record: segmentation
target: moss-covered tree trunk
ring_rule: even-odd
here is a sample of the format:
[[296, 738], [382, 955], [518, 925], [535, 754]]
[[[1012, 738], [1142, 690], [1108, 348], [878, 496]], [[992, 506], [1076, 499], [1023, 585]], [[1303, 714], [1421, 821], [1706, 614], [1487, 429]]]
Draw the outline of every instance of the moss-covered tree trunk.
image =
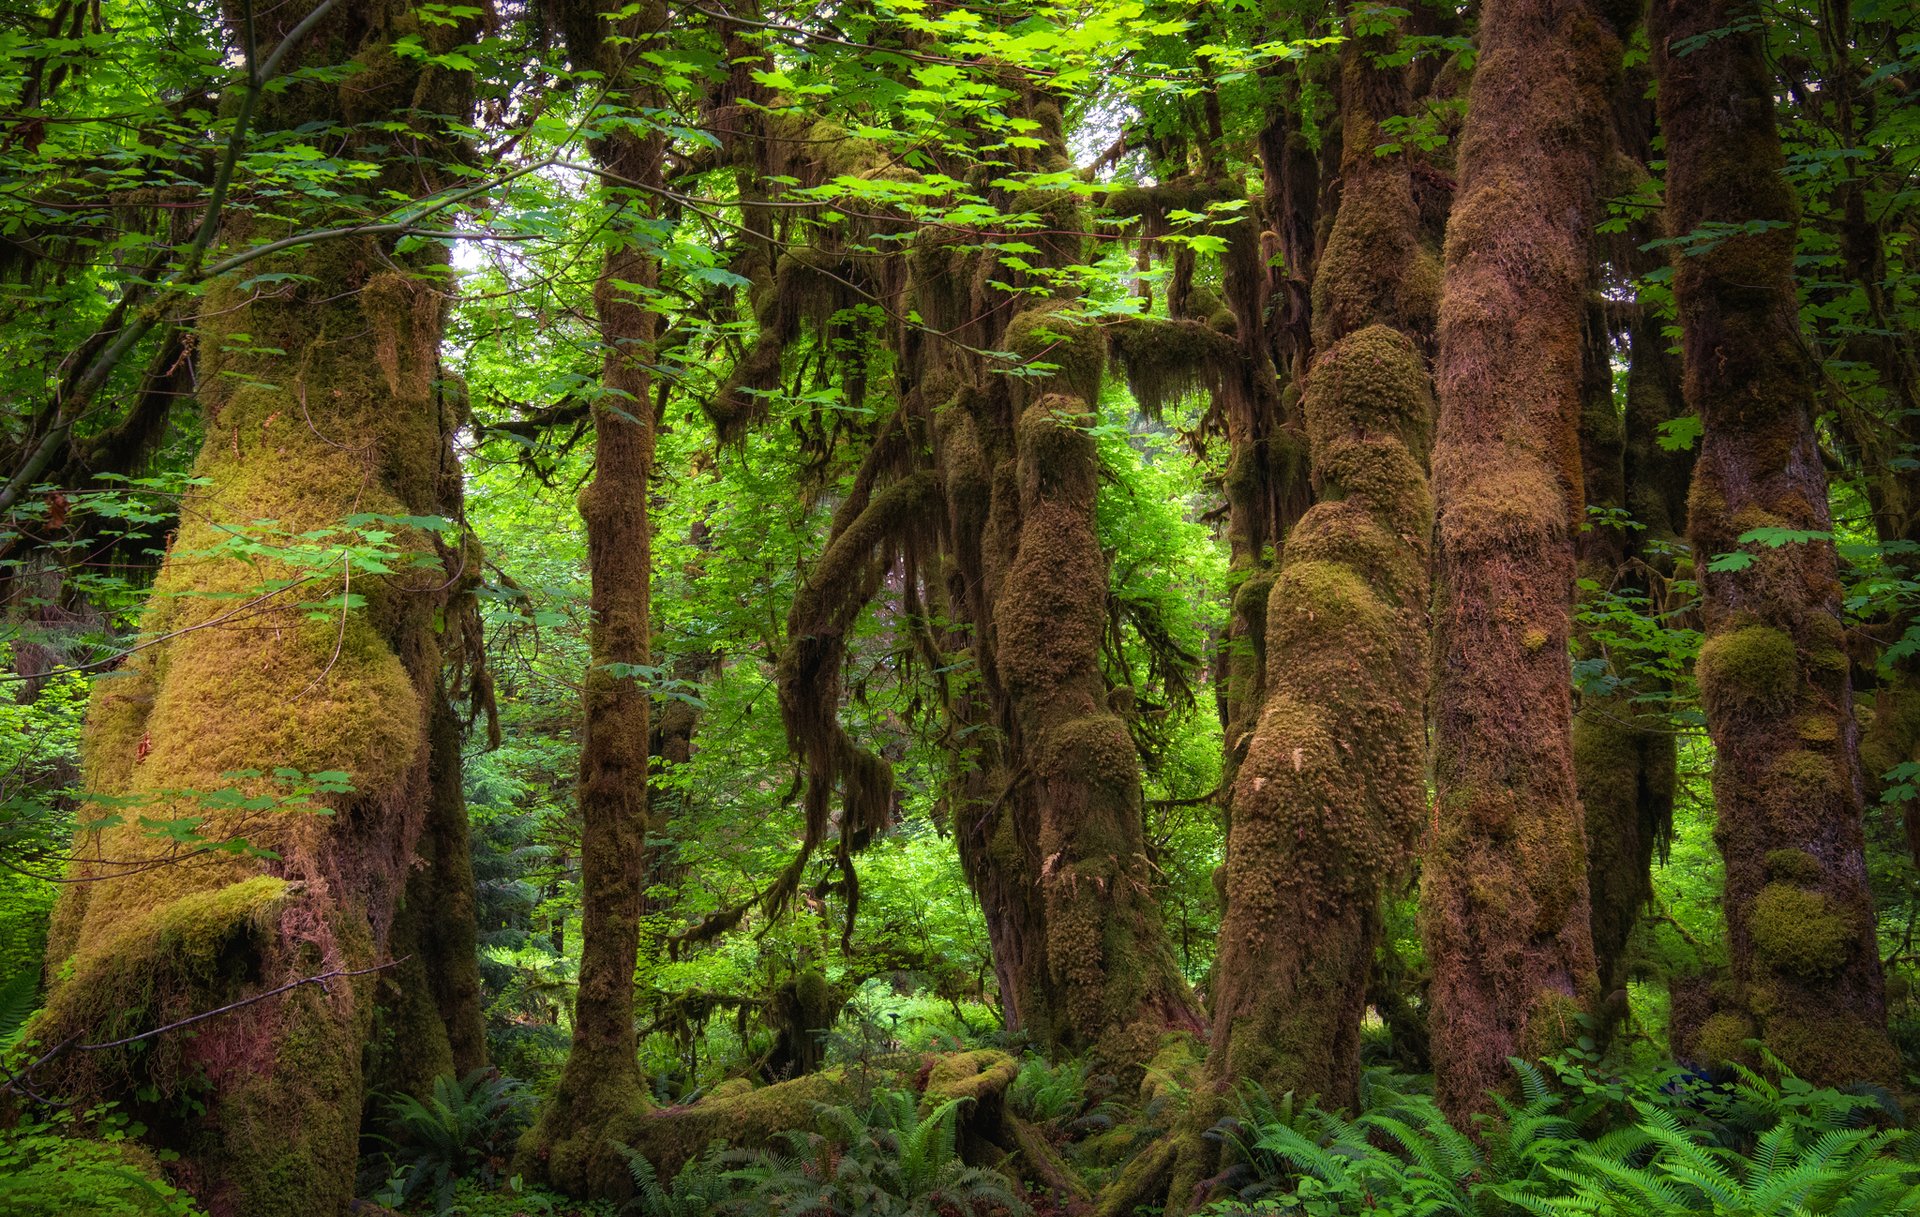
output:
[[[231, 1011], [115, 1049], [68, 1051], [41, 1080], [79, 1098], [119, 1099], [142, 1117], [154, 1142], [182, 1154], [177, 1172], [215, 1215], [341, 1214], [351, 1201], [362, 1098], [362, 1058], [398, 901], [431, 811], [432, 712], [441, 674], [437, 619], [465, 557], [445, 554], [447, 570], [364, 564], [297, 537], [379, 529], [400, 549], [433, 553], [431, 536], [399, 519], [446, 513], [459, 488], [450, 439], [460, 413], [438, 384], [447, 254], [437, 245], [402, 255], [389, 240], [355, 236], [294, 248], [210, 286], [200, 311], [196, 346], [205, 441], [193, 471], [206, 483], [190, 495], [141, 628], [158, 639], [97, 688], [86, 743], [89, 788], [118, 798], [106, 826], [82, 837], [83, 858], [49, 943], [56, 981], [36, 1034], [46, 1042], [112, 1042], [240, 1001]], [[342, 124], [347, 154], [387, 164], [377, 184], [414, 195], [455, 147], [426, 117], [403, 129], [371, 131], [356, 124], [466, 112], [470, 87], [464, 75], [395, 57], [390, 40], [410, 34], [443, 51], [472, 31], [418, 20], [408, 4], [355, 0], [335, 6], [290, 55], [288, 66], [353, 65], [346, 80], [310, 79], [260, 99], [259, 127]], [[234, 202], [221, 239], [235, 245], [291, 236], [289, 225]], [[271, 48], [316, 7], [305, 3], [253, 14], [253, 44]], [[311, 802], [286, 804], [275, 770], [333, 775]], [[251, 850], [181, 849], [140, 819], [191, 826], [204, 846], [243, 839]]]
[[[1009, 295], [1043, 280], [1016, 270], [981, 271], [982, 254], [937, 231], [927, 235], [913, 257], [912, 292], [927, 323], [978, 350], [1003, 350], [1055, 369], [1045, 379], [991, 375], [980, 358], [935, 338], [911, 343], [912, 389], [927, 414], [947, 515], [951, 604], [971, 622], [983, 687], [968, 712], [986, 712], [999, 732], [972, 798], [956, 810], [963, 863], [987, 918], [1010, 1019], [1050, 1049], [1092, 1050], [1109, 1063], [1137, 1069], [1168, 1029], [1197, 1030], [1199, 1023], [1164, 929], [1145, 848], [1138, 758], [1124, 719], [1111, 708], [1099, 651], [1107, 617], [1108, 568], [1095, 531], [1099, 457], [1088, 428], [1107, 362], [1105, 336], [1072, 316], [1073, 299], [1052, 293]], [[1035, 211], [1049, 218], [1034, 262], [1057, 267], [1080, 262], [1082, 218], [1068, 193], [1037, 191], [1000, 200], [1008, 212]], [[1030, 94], [1022, 102], [1045, 144], [1021, 168], [1065, 169], [1058, 105]]]
[[437, 1077], [449, 1074], [462, 1077], [487, 1063], [478, 952], [476, 895], [462, 777], [460, 723], [443, 688], [436, 689], [429, 741], [429, 801], [413, 867], [394, 919], [388, 950], [397, 962], [380, 977], [380, 1000], [368, 1062], [368, 1082], [373, 1091], [428, 1096]]
[[1302, 398], [1320, 501], [1293, 528], [1265, 610], [1265, 700], [1233, 789], [1225, 877], [1228, 900], [1219, 942], [1208, 1075], [1221, 1091], [1245, 1080], [1350, 1108], [1357, 1098], [1360, 1030], [1384, 884], [1407, 860], [1425, 811], [1428, 553], [1433, 508], [1424, 473], [1433, 408], [1426, 363], [1416, 342], [1432, 329], [1440, 267], [1435, 252], [1422, 246], [1406, 156], [1375, 156], [1380, 119], [1408, 109], [1400, 71], [1374, 66], [1388, 39], [1352, 40], [1344, 51], [1342, 200], [1314, 283], [1316, 356]]
[[[634, 995], [645, 872], [650, 696], [642, 673], [650, 658], [651, 541], [648, 498], [655, 446], [649, 392], [658, 318], [645, 294], [658, 278], [658, 253], [631, 216], [650, 211], [661, 179], [664, 138], [657, 133], [625, 127], [606, 135], [592, 148], [607, 202], [623, 214], [612, 226], [594, 300], [603, 351], [602, 380], [594, 405], [594, 476], [580, 496], [591, 585], [588, 671], [583, 675], [583, 738], [577, 795], [581, 820], [581, 960], [573, 1012], [571, 1045], [556, 1093], [521, 1142], [520, 1168], [567, 1191], [584, 1194], [624, 1191], [624, 1165], [610, 1139], [609, 1125], [628, 1121], [646, 1103], [637, 1060]], [[654, 3], [631, 6], [580, 0], [562, 6], [558, 14], [573, 63], [600, 71], [636, 109], [649, 104], [650, 89], [637, 84], [651, 40], [665, 24], [665, 8]]]
[[[1799, 331], [1793, 273], [1798, 213], [1773, 119], [1773, 86], [1758, 29], [1737, 26], [1745, 10], [1730, 0], [1657, 0], [1650, 23], [1668, 157], [1668, 228], [1680, 241], [1673, 288], [1683, 335], [1686, 397], [1704, 426], [1690, 501], [1690, 533], [1700, 570], [1705, 627], [1697, 674], [1715, 748], [1716, 840], [1724, 857], [1731, 988], [1690, 1046], [1701, 1057], [1741, 1058], [1741, 1041], [1756, 1034], [1788, 1066], [1819, 1083], [1894, 1079], [1899, 1065], [1887, 1035], [1874, 914], [1865, 874], [1857, 735], [1834, 549], [1828, 541], [1742, 547], [1740, 536], [1758, 527], [1825, 532], [1832, 522], [1815, 429], [1816, 374]], [[1713, 231], [1711, 226], [1755, 226], [1762, 231]]]
[[1621, 53], [1618, 33], [1597, 6], [1580, 0], [1490, 0], [1480, 15], [1480, 53], [1459, 154], [1459, 186], [1448, 224], [1437, 372], [1439, 415], [1433, 470], [1438, 512], [1434, 706], [1435, 829], [1422, 876], [1423, 935], [1434, 972], [1430, 1019], [1437, 1097], [1455, 1120], [1482, 1109], [1510, 1075], [1508, 1056], [1535, 1057], [1571, 1040], [1595, 995], [1583, 824], [1572, 772], [1568, 640], [1573, 590], [1572, 531], [1584, 515], [1578, 443], [1582, 326], [1596, 185], [1609, 137], [1609, 106]]
[[[1627, 942], [1652, 892], [1651, 859], [1670, 828], [1677, 756], [1673, 731], [1656, 703], [1640, 700], [1662, 692], [1635, 684], [1636, 673], [1621, 668], [1634, 657], [1629, 653], [1611, 653], [1606, 643], [1610, 630], [1576, 629], [1576, 655], [1590, 667], [1578, 700], [1572, 726], [1573, 764], [1585, 822], [1590, 911], [1597, 974], [1604, 997], [1600, 1021], [1608, 1029], [1625, 1011], [1623, 958]], [[1643, 535], [1670, 540], [1664, 516], [1649, 526], [1633, 517], [1627, 504], [1638, 499], [1657, 511], [1658, 492], [1646, 486], [1628, 489], [1627, 418], [1614, 398], [1613, 343], [1602, 304], [1596, 299], [1588, 308], [1580, 440], [1587, 506], [1594, 513], [1576, 539], [1576, 560], [1583, 601], [1598, 606], [1614, 597], [1651, 596], [1655, 591], [1648, 576], [1657, 569], [1637, 543]], [[1659, 420], [1633, 417], [1632, 424], [1649, 428]], [[1645, 532], [1629, 531], [1629, 518]]]

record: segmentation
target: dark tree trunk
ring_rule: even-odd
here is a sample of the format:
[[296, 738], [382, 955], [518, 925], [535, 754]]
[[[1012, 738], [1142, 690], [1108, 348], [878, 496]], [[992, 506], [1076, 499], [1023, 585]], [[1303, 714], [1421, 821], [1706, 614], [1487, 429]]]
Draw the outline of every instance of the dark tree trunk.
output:
[[1618, 34], [1597, 6], [1578, 0], [1490, 0], [1481, 11], [1479, 57], [1460, 149], [1460, 183], [1448, 225], [1436, 379], [1440, 413], [1433, 468], [1438, 509], [1435, 682], [1436, 828], [1423, 873], [1422, 926], [1433, 971], [1431, 1026], [1438, 1101], [1456, 1121], [1485, 1108], [1510, 1077], [1508, 1057], [1537, 1057], [1571, 1041], [1596, 998], [1582, 819], [1572, 767], [1568, 641], [1573, 590], [1573, 531], [1584, 515], [1578, 443], [1582, 323], [1595, 199], [1621, 50]]
[[[1799, 214], [1773, 122], [1773, 87], [1758, 29], [1740, 28], [1741, 8], [1727, 0], [1657, 0], [1651, 20], [1662, 126], [1668, 139], [1668, 230], [1681, 240], [1673, 285], [1682, 329], [1687, 398], [1705, 427], [1690, 500], [1690, 530], [1703, 593], [1705, 628], [1697, 675], [1716, 754], [1714, 785], [1733, 991], [1687, 1046], [1701, 1057], [1741, 1058], [1743, 1039], [1757, 1035], [1789, 1068], [1819, 1083], [1896, 1079], [1899, 1065], [1887, 1035], [1874, 912], [1865, 874], [1858, 741], [1834, 547], [1827, 541], [1743, 548], [1739, 537], [1756, 527], [1825, 532], [1832, 522], [1815, 430], [1816, 374], [1799, 330], [1792, 274]], [[1690, 237], [1707, 225], [1747, 225], [1756, 220], [1767, 227], [1706, 242]]]

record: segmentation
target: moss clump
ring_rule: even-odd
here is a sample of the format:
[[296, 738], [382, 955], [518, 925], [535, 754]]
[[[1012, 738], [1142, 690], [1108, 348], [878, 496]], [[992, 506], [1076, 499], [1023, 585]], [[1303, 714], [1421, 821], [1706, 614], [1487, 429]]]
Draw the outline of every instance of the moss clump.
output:
[[1766, 872], [1771, 879], [1779, 882], [1804, 886], [1811, 886], [1818, 883], [1823, 875], [1823, 869], [1819, 861], [1806, 851], [1798, 849], [1776, 849], [1768, 852], [1765, 856]]
[[[278, 916], [290, 897], [292, 885], [282, 878], [257, 876], [210, 891], [189, 893], [151, 913], [125, 921], [110, 939], [93, 945], [75, 958], [73, 974], [53, 991], [32, 1033], [44, 1042], [60, 1042], [76, 1036], [85, 1041], [108, 1041], [141, 1032], [215, 1004], [223, 981], [254, 974], [274, 935]], [[70, 1055], [59, 1064], [86, 1088], [101, 1088], [111, 1076], [129, 1082], [136, 1072], [168, 1094], [186, 1081], [181, 1041], [176, 1037], [126, 1050]]]
[[934, 1061], [928, 1073], [922, 1096], [922, 1106], [929, 1109], [955, 1099], [977, 1102], [1002, 1095], [1019, 1073], [1019, 1062], [1007, 1053], [989, 1049], [943, 1055]]
[[1793, 639], [1785, 631], [1755, 624], [1712, 637], [1703, 644], [1695, 670], [1708, 715], [1716, 717], [1779, 713], [1791, 706], [1800, 686], [1799, 666]]
[[1101, 329], [1072, 317], [1073, 301], [1053, 300], [1021, 310], [1009, 322], [1003, 342], [1007, 350], [1019, 357], [1024, 365], [1055, 365], [1045, 376], [1016, 377], [1016, 401], [1027, 402], [1050, 390], [1072, 394], [1087, 404], [1098, 400], [1106, 362], [1106, 337]]
[[1753, 1052], [1746, 1044], [1755, 1037], [1755, 1026], [1745, 1014], [1724, 1010], [1712, 1014], [1701, 1025], [1693, 1038], [1692, 1053], [1704, 1064], [1738, 1063], [1749, 1064], [1757, 1063]]
[[1755, 899], [1750, 914], [1749, 924], [1754, 946], [1763, 959], [1776, 968], [1798, 976], [1821, 976], [1837, 971], [1849, 961], [1858, 931], [1851, 918], [1824, 894], [1779, 882], [1768, 883]]

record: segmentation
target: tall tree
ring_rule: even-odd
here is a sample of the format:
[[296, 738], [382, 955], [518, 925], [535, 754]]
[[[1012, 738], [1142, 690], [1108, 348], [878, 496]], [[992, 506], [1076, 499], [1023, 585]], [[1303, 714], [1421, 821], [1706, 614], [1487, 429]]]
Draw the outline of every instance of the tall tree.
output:
[[[1756, 1034], [1788, 1067], [1815, 1081], [1892, 1080], [1899, 1066], [1887, 1034], [1874, 910], [1865, 875], [1858, 740], [1826, 479], [1815, 429], [1817, 375], [1801, 335], [1793, 279], [1799, 206], [1784, 169], [1760, 27], [1741, 0], [1656, 0], [1650, 23], [1668, 157], [1667, 224], [1678, 245], [1673, 288], [1683, 336], [1686, 397], [1704, 426], [1691, 494], [1689, 527], [1703, 593], [1704, 638], [1696, 672], [1716, 755], [1714, 782], [1733, 992], [1699, 1030], [1692, 1050], [1706, 1057], [1741, 1058], [1743, 1041]], [[1756, 529], [1802, 534], [1795, 543], [1741, 539]]]
[[[313, 240], [287, 211], [231, 199], [218, 240], [233, 248], [286, 239], [289, 248], [212, 283], [200, 305], [195, 346], [205, 441], [193, 468], [198, 477], [142, 626], [155, 639], [97, 691], [86, 743], [90, 788], [119, 801], [81, 841], [81, 860], [48, 950], [58, 979], [38, 1028], [47, 1042], [134, 1043], [64, 1055], [51, 1064], [72, 1094], [129, 1101], [148, 1112], [152, 1140], [183, 1155], [182, 1173], [216, 1215], [345, 1211], [359, 1148], [362, 1059], [393, 918], [432, 801], [430, 727], [442, 666], [436, 623], [461, 560], [451, 555], [446, 573], [409, 569], [391, 550], [433, 551], [419, 519], [449, 511], [460, 479], [449, 442], [460, 415], [438, 380], [448, 255], [438, 243], [403, 252], [389, 235], [345, 233]], [[471, 35], [468, 21], [428, 23], [398, 0], [348, 0], [224, 11], [249, 76], [239, 99], [261, 128], [334, 130], [341, 155], [375, 166], [375, 188], [411, 197], [446, 184], [459, 147], [439, 125], [469, 109], [468, 74], [394, 54], [403, 32], [437, 54]], [[313, 796], [289, 804], [268, 773], [322, 774]], [[152, 822], [187, 827], [205, 845], [190, 852], [148, 830]], [[275, 46], [286, 69], [315, 68], [270, 91], [262, 83]], [[186, 1034], [154, 1029], [239, 1002]], [[203, 1113], [176, 1114], [191, 1095]]]
[[1403, 72], [1384, 64], [1396, 38], [1352, 37], [1343, 50], [1343, 191], [1314, 284], [1316, 356], [1302, 398], [1320, 501], [1295, 524], [1265, 609], [1265, 701], [1234, 784], [1208, 1073], [1223, 1088], [1246, 1079], [1348, 1108], [1357, 1100], [1360, 1031], [1383, 884], [1406, 863], [1425, 812], [1428, 553], [1433, 507], [1424, 472], [1433, 408], [1422, 343], [1433, 327], [1440, 262], [1422, 242], [1406, 152], [1380, 157], [1381, 121], [1409, 109]]
[[1508, 1076], [1507, 1058], [1539, 1056], [1570, 1040], [1596, 997], [1583, 824], [1572, 771], [1568, 645], [1573, 587], [1573, 531], [1584, 516], [1578, 441], [1582, 330], [1597, 182], [1610, 131], [1609, 108], [1621, 57], [1619, 31], [1607, 10], [1586, 0], [1491, 0], [1480, 13], [1479, 53], [1459, 155], [1459, 186], [1447, 228], [1436, 378], [1440, 410], [1432, 473], [1438, 508], [1434, 699], [1435, 831], [1422, 876], [1422, 929], [1434, 971], [1430, 1022], [1438, 1099], [1455, 1119], [1484, 1108]]
[[524, 1168], [576, 1194], [625, 1190], [624, 1166], [611, 1139], [610, 1125], [632, 1119], [646, 1103], [637, 1056], [634, 983], [644, 891], [650, 744], [650, 695], [644, 679], [650, 655], [651, 528], [648, 500], [655, 448], [650, 390], [659, 319], [650, 292], [660, 277], [657, 239], [644, 222], [660, 197], [665, 138], [644, 115], [659, 104], [647, 59], [668, 19], [664, 4], [568, 0], [556, 13], [575, 70], [598, 73], [621, 116], [598, 126], [591, 147], [605, 204], [614, 215], [593, 300], [604, 364], [592, 410], [594, 473], [580, 497], [591, 584], [588, 670], [583, 677], [583, 735], [577, 796], [581, 821], [581, 958], [572, 1021], [572, 1043], [556, 1092], [520, 1145]]

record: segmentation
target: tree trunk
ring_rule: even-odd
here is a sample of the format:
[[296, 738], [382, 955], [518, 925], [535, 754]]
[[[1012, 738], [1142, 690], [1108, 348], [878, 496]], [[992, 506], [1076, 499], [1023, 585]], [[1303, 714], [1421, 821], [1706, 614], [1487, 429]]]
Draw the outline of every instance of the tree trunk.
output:
[[[583, 735], [578, 797], [581, 820], [581, 960], [572, 1021], [572, 1042], [556, 1093], [520, 1146], [521, 1167], [574, 1194], [622, 1194], [628, 1190], [624, 1163], [613, 1143], [645, 1105], [634, 1021], [634, 989], [645, 873], [650, 696], [641, 671], [649, 663], [651, 550], [649, 493], [655, 441], [649, 400], [650, 362], [659, 322], [645, 294], [658, 278], [658, 262], [647, 238], [626, 224], [616, 226], [594, 294], [603, 354], [601, 392], [594, 404], [594, 476], [579, 498], [587, 535], [591, 617], [588, 671], [584, 674]], [[664, 25], [666, 13], [657, 3], [629, 7], [579, 0], [558, 13], [572, 61], [579, 67], [595, 66], [638, 108], [651, 104], [649, 88], [635, 85], [637, 59]], [[652, 207], [661, 178], [664, 137], [623, 128], [592, 147], [610, 205], [644, 216]]]
[[1378, 904], [1384, 883], [1406, 864], [1425, 812], [1428, 550], [1433, 508], [1424, 470], [1432, 416], [1431, 387], [1417, 340], [1432, 329], [1440, 264], [1420, 239], [1407, 159], [1375, 156], [1380, 119], [1407, 110], [1400, 72], [1371, 65], [1393, 39], [1351, 40], [1344, 51], [1344, 195], [1314, 285], [1317, 355], [1302, 397], [1320, 500], [1293, 528], [1265, 612], [1266, 698], [1233, 788], [1226, 866], [1227, 908], [1220, 934], [1208, 1074], [1220, 1090], [1253, 1080], [1275, 1093], [1317, 1094], [1328, 1106], [1352, 1108], [1357, 1099], [1360, 1027], [1378, 927]]
[[1584, 515], [1578, 444], [1582, 330], [1595, 194], [1621, 52], [1618, 35], [1597, 7], [1579, 0], [1488, 0], [1480, 20], [1480, 54], [1460, 149], [1460, 185], [1448, 224], [1437, 372], [1440, 417], [1433, 465], [1439, 521], [1435, 615], [1435, 829], [1422, 881], [1423, 934], [1434, 969], [1431, 1020], [1437, 1098], [1456, 1122], [1485, 1108], [1510, 1075], [1507, 1057], [1538, 1057], [1570, 1041], [1596, 997], [1582, 818], [1572, 772], [1568, 643], [1573, 587], [1572, 532]]
[[[1758, 29], [1739, 27], [1741, 12], [1728, 0], [1658, 0], [1651, 18], [1661, 121], [1668, 140], [1668, 227], [1681, 240], [1673, 285], [1683, 336], [1686, 394], [1705, 428], [1691, 495], [1690, 533], [1700, 572], [1706, 628], [1696, 673], [1715, 751], [1716, 838], [1726, 864], [1725, 900], [1733, 992], [1696, 1035], [1693, 1052], [1715, 1058], [1743, 1058], [1742, 1041], [1756, 1034], [1789, 1068], [1818, 1083], [1896, 1080], [1899, 1062], [1887, 1036], [1874, 913], [1864, 871], [1858, 743], [1835, 552], [1829, 540], [1741, 547], [1740, 536], [1757, 527], [1825, 533], [1832, 522], [1815, 430], [1816, 374], [1799, 331], [1793, 273], [1798, 213], [1774, 124], [1773, 87]], [[1695, 237], [1704, 226], [1757, 223], [1763, 230]]]
[[[976, 270], [981, 253], [950, 247], [934, 232], [913, 253], [913, 294], [927, 324], [977, 348], [1006, 350], [1059, 368], [1045, 381], [989, 374], [974, 356], [938, 340], [910, 342], [911, 392], [928, 415], [946, 505], [951, 600], [971, 623], [985, 697], [963, 709], [988, 712], [1003, 735], [981, 767], [985, 777], [956, 812], [964, 865], [987, 917], [1009, 1020], [1051, 1050], [1090, 1051], [1122, 1069], [1139, 1069], [1163, 1031], [1200, 1027], [1162, 923], [1145, 850], [1138, 757], [1123, 719], [1110, 708], [1098, 651], [1107, 616], [1108, 570], [1095, 530], [1098, 453], [1086, 428], [1104, 376], [1107, 343], [1097, 329], [1061, 316], [1070, 298], [1009, 294]], [[1079, 264], [1081, 215], [1069, 194], [1053, 192], [1002, 204], [1049, 214], [1046, 249], [1028, 258], [1052, 267]], [[1045, 145], [1021, 168], [1064, 169], [1059, 110], [1051, 99], [1027, 98]], [[998, 270], [1009, 287], [1030, 286], [1024, 271]]]
[[[431, 808], [429, 722], [441, 672], [435, 624], [453, 578], [392, 563], [392, 574], [330, 556], [322, 569], [301, 558], [301, 533], [342, 531], [348, 517], [376, 515], [398, 549], [432, 552], [430, 536], [397, 517], [442, 514], [458, 493], [450, 436], [460, 417], [438, 388], [446, 255], [438, 245], [402, 255], [388, 241], [362, 236], [297, 247], [211, 285], [204, 299], [196, 345], [206, 438], [193, 472], [207, 483], [189, 497], [142, 629], [161, 638], [97, 688], [86, 746], [90, 789], [122, 799], [98, 833], [87, 834], [50, 954], [60, 976], [35, 1034], [45, 1042], [104, 1043], [240, 1001], [248, 1005], [120, 1048], [70, 1051], [48, 1065], [68, 1094], [123, 1101], [145, 1121], [155, 1144], [181, 1152], [180, 1176], [216, 1215], [343, 1212], [351, 1200], [362, 1097], [362, 1057], [398, 901]], [[301, 42], [287, 65], [384, 64], [377, 88], [304, 82], [260, 99], [259, 128], [383, 118], [396, 110], [459, 115], [468, 107], [467, 77], [393, 57], [388, 4], [341, 3]], [[396, 162], [375, 185], [412, 193], [454, 145], [426, 120], [416, 129], [377, 136]], [[234, 246], [292, 235], [287, 223], [233, 211], [221, 235]], [[304, 3], [253, 18], [256, 44], [271, 48], [315, 7]], [[185, 851], [138, 825], [141, 817], [196, 827], [203, 846]], [[313, 803], [282, 804], [287, 771], [325, 775]], [[429, 50], [445, 50], [472, 32], [464, 25], [423, 27]], [[274, 270], [300, 277], [279, 287], [241, 282]], [[276, 552], [248, 551], [269, 520]], [[234, 853], [204, 847], [240, 838], [253, 848]]]

